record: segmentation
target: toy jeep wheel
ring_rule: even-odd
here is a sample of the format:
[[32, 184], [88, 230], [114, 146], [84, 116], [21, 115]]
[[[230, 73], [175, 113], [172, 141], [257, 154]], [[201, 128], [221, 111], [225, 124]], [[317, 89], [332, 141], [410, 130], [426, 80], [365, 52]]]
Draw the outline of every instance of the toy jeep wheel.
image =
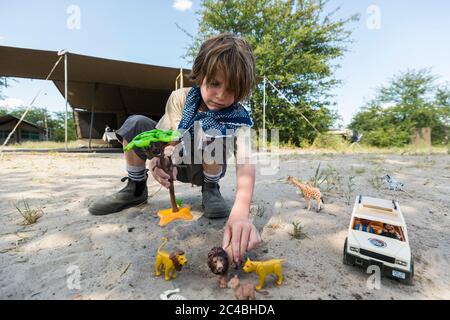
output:
[[353, 260], [351, 256], [350, 258], [348, 254], [347, 253], [347, 238], [346, 238], [343, 251], [343, 264], [351, 266], [354, 266], [354, 258]]

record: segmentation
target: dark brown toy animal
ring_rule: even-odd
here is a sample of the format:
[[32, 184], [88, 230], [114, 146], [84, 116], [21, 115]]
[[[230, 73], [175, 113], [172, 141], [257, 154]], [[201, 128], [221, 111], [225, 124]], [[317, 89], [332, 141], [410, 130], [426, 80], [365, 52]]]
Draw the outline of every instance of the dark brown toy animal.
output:
[[218, 283], [220, 288], [227, 288], [227, 278], [230, 262], [230, 258], [226, 251], [221, 247], [214, 247], [209, 251], [208, 256], [208, 265], [211, 271], [215, 274], [220, 276]]

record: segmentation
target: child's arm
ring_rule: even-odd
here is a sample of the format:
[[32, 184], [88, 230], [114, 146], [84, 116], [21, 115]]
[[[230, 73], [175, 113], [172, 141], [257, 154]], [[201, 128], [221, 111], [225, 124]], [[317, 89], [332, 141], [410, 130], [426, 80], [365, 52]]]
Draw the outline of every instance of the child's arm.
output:
[[242, 260], [245, 253], [258, 245], [261, 241], [258, 231], [249, 218], [251, 201], [254, 188], [255, 178], [255, 166], [248, 161], [247, 163], [237, 164], [236, 170], [237, 178], [237, 185], [236, 196], [225, 230], [223, 241], [223, 247], [226, 248], [231, 242], [233, 256], [233, 260], [237, 263]]

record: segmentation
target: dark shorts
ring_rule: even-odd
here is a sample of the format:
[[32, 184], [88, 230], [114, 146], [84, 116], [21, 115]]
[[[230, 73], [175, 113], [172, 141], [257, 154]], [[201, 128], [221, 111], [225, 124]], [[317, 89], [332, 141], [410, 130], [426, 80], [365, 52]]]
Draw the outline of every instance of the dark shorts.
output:
[[[139, 115], [133, 115], [128, 117], [121, 127], [115, 132], [117, 137], [120, 142], [124, 139], [129, 143], [134, 137], [143, 132], [155, 129], [157, 123], [153, 120], [145, 116]], [[177, 165], [177, 180], [184, 183], [190, 183], [199, 186], [203, 186], [204, 177], [202, 164], [195, 164], [193, 160], [191, 164], [183, 164]], [[148, 158], [144, 152], [139, 147], [132, 150], [143, 160], [147, 160]], [[222, 166], [222, 171], [221, 178], [225, 175], [227, 167], [226, 162], [226, 157], [224, 157], [224, 163]]]

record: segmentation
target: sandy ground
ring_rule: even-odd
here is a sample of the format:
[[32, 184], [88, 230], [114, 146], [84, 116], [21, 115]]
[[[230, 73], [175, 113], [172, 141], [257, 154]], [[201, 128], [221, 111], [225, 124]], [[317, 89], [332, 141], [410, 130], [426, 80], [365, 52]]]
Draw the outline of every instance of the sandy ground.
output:
[[[256, 187], [252, 209], [252, 217], [263, 238], [262, 246], [248, 254], [253, 259], [287, 258], [284, 268], [285, 282], [280, 288], [276, 286], [272, 277], [267, 278], [266, 287], [270, 296], [257, 295], [257, 299], [450, 299], [450, 224], [449, 220], [450, 196], [450, 155], [414, 156], [382, 155], [303, 154], [291, 152], [279, 156], [279, 169], [267, 174], [268, 166], [263, 163], [258, 164]], [[209, 271], [206, 264], [206, 255], [210, 248], [221, 243], [224, 220], [212, 221], [202, 218], [200, 188], [176, 182], [176, 195], [191, 205], [195, 220], [175, 222], [164, 228], [157, 226], [156, 210], [168, 207], [168, 193], [153, 181], [148, 182], [150, 198], [147, 204], [105, 217], [93, 217], [88, 212], [87, 207], [96, 196], [108, 194], [122, 187], [120, 180], [126, 173], [121, 154], [42, 154], [8, 153], [0, 162], [0, 299], [160, 299], [159, 295], [167, 289], [180, 288], [180, 294], [189, 299], [234, 299], [231, 289], [217, 289], [216, 278]], [[342, 265], [342, 250], [347, 231], [352, 205], [346, 203], [347, 197], [352, 202], [360, 194], [398, 200], [404, 212], [415, 262], [416, 273], [413, 285], [407, 285], [383, 277], [380, 290], [367, 287], [368, 274], [364, 270]], [[303, 199], [294, 186], [284, 183], [286, 176], [291, 175], [301, 179], [311, 178], [319, 162], [324, 169], [331, 165], [344, 180], [354, 175], [355, 187], [349, 192], [346, 182], [325, 194], [325, 208], [322, 212], [306, 211]], [[180, 247], [186, 251], [189, 262], [174, 281], [167, 282], [153, 275], [155, 254], [162, 235], [171, 238], [167, 248]], [[35, 225], [21, 226], [22, 219], [13, 204], [26, 198], [32, 208], [42, 208], [44, 215]], [[387, 172], [405, 183], [408, 193], [387, 190], [373, 182], [373, 178]], [[228, 173], [221, 183], [223, 196], [232, 204], [235, 187], [235, 167], [230, 165]], [[290, 236], [293, 221], [300, 221], [307, 236], [297, 241]], [[241, 278], [256, 282], [256, 274], [245, 274], [241, 271]], [[80, 271], [80, 288], [72, 281]]]

